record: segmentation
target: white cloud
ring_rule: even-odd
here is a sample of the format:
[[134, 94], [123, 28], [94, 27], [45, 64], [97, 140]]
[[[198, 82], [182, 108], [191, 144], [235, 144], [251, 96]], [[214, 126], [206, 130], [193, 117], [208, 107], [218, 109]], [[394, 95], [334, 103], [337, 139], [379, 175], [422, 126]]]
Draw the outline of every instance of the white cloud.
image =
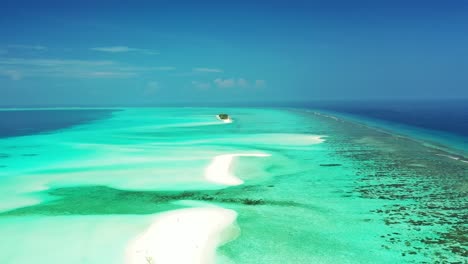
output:
[[133, 72], [121, 72], [103, 71], [96, 71], [94, 72], [88, 72], [90, 73], [84, 72], [82, 75], [82, 77], [90, 77], [105, 78], [109, 78], [113, 77], [118, 78], [122, 78], [136, 76], [137, 74]]
[[22, 79], [22, 75], [19, 71], [15, 70], [3, 70], [5, 71], [0, 71], [0, 75], [6, 76], [12, 80], [18, 80]]
[[259, 88], [264, 87], [266, 84], [264, 80], [258, 80], [250, 81], [244, 78], [230, 78], [226, 79], [218, 78], [213, 81], [216, 86], [220, 88], [239, 87], [244, 88], [253, 86]]
[[215, 73], [219, 73], [223, 72], [223, 70], [215, 68], [193, 68], [193, 71], [198, 72]]
[[[128, 65], [114, 61], [104, 60], [81, 60], [59, 59], [36, 59], [14, 58], [0, 58], [0, 73], [4, 76], [8, 76], [13, 79], [32, 77], [77, 78], [129, 78], [144, 74], [150, 74], [157, 71], [170, 71], [175, 70], [175, 67], [170, 66], [148, 67], [144, 67]], [[13, 75], [14, 71], [20, 72], [20, 75]], [[14, 76], [21, 76], [19, 77], [12, 77]]]
[[[111, 61], [89, 60], [78, 60], [56, 59], [35, 59], [13, 58], [0, 58], [0, 71], [14, 79], [30, 77], [48, 77], [71, 78], [126, 78], [135, 76], [142, 71], [126, 69], [116, 62]], [[14, 72], [21, 72], [20, 76]]]
[[64, 66], [68, 65], [81, 66], [95, 66], [110, 65], [115, 63], [111, 61], [106, 61], [80, 60], [76, 60], [54, 59], [34, 59], [12, 58], [7, 59], [0, 59], [0, 65], [21, 65], [30, 66], [47, 67]]
[[171, 71], [176, 70], [176, 68], [171, 66], [152, 67], [148, 67], [130, 66], [125, 66], [119, 65], [118, 69], [121, 71], [125, 71], [144, 72], [165, 71]]
[[147, 55], [159, 55], [160, 53], [161, 52], [150, 50], [148, 50], [140, 49], [141, 52]]
[[255, 87], [260, 88], [262, 88], [266, 86], [266, 81], [264, 80], [256, 80], [255, 83]]
[[225, 88], [234, 87], [236, 83], [236, 81], [235, 80], [231, 78], [232, 79], [224, 79], [218, 78], [213, 81], [215, 85], [219, 87], [220, 88]]
[[192, 81], [192, 85], [199, 89], [206, 90], [204, 89], [209, 89], [211, 86], [211, 84], [207, 82], [204, 82]]
[[106, 47], [95, 47], [90, 49], [94, 51], [95, 51], [111, 53], [119, 53], [134, 52], [138, 52], [143, 53], [149, 55], [157, 55], [160, 53], [159, 52], [151, 50], [135, 48], [131, 48], [126, 46], [110, 46]]
[[101, 47], [91, 48], [91, 50], [96, 51], [106, 52], [115, 53], [126, 52], [135, 51], [138, 49], [131, 48], [124, 46], [114, 46], [110, 47]]
[[34, 50], [37, 51], [43, 51], [47, 50], [47, 47], [39, 45], [8, 45], [9, 48], [16, 49]]
[[241, 87], [247, 87], [249, 85], [247, 80], [243, 78], [239, 78], [237, 81], [237, 85]]
[[149, 68], [154, 70], [157, 71], [171, 71], [176, 69], [175, 67], [167, 66], [164, 66], [160, 67], [155, 67]]

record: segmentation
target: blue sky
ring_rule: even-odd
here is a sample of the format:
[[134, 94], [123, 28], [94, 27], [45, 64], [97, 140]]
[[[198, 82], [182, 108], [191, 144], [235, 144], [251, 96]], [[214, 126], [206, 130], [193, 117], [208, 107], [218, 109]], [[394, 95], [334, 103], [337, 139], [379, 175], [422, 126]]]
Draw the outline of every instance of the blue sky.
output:
[[7, 1], [1, 2], [0, 18], [0, 105], [154, 105], [183, 102], [197, 104], [208, 102], [243, 102], [313, 101], [320, 100], [468, 98], [468, 0], [438, 1], [337, 1], [131, 1]]

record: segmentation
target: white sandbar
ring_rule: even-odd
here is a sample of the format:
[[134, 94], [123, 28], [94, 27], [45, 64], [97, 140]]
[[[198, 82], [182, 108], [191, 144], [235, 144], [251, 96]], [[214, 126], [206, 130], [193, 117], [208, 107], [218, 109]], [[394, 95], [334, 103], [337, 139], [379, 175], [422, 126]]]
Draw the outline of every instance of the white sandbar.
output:
[[263, 153], [258, 153], [256, 154], [227, 154], [219, 155], [213, 158], [212, 162], [206, 167], [205, 172], [205, 179], [211, 182], [224, 185], [233, 186], [243, 184], [243, 181], [237, 177], [232, 173], [230, 168], [234, 157], [245, 156], [262, 157], [266, 157], [271, 155]]
[[131, 264], [208, 264], [215, 263], [217, 247], [232, 240], [239, 234], [239, 230], [235, 222], [237, 215], [236, 211], [217, 207], [207, 207], [205, 208], [194, 208], [175, 210], [166, 212], [159, 215], [147, 231], [130, 244], [127, 250], [126, 259], [126, 263]]

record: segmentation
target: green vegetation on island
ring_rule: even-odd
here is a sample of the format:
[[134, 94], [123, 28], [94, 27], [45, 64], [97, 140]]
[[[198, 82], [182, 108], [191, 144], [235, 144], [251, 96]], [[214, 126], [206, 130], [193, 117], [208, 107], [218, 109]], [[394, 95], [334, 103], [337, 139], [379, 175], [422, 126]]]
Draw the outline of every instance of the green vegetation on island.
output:
[[226, 120], [230, 118], [228, 114], [227, 114], [221, 113], [223, 114], [218, 114], [218, 117], [222, 120]]

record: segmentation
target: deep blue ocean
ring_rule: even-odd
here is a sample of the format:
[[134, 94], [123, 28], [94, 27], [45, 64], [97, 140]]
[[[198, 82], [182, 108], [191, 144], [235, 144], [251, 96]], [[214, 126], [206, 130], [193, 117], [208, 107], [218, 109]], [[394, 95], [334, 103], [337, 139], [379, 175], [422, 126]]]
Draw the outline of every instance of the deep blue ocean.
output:
[[359, 102], [340, 102], [308, 104], [302, 106], [307, 108], [325, 112], [348, 119], [393, 132], [417, 139], [419, 139], [442, 146], [465, 152], [460, 154], [468, 154], [468, 100], [447, 100], [445, 101], [401, 101], [387, 102], [379, 101], [367, 102], [363, 101]]
[[334, 104], [323, 108], [340, 112], [398, 123], [409, 125], [432, 130], [444, 131], [464, 136], [468, 136], [468, 101], [433, 101], [431, 102], [392, 102], [370, 103], [353, 103], [338, 105]]
[[55, 110], [46, 110], [42, 109], [40, 110], [0, 110], [0, 138], [5, 137], [22, 136], [53, 131], [96, 120], [97, 120], [111, 116], [112, 110]]

